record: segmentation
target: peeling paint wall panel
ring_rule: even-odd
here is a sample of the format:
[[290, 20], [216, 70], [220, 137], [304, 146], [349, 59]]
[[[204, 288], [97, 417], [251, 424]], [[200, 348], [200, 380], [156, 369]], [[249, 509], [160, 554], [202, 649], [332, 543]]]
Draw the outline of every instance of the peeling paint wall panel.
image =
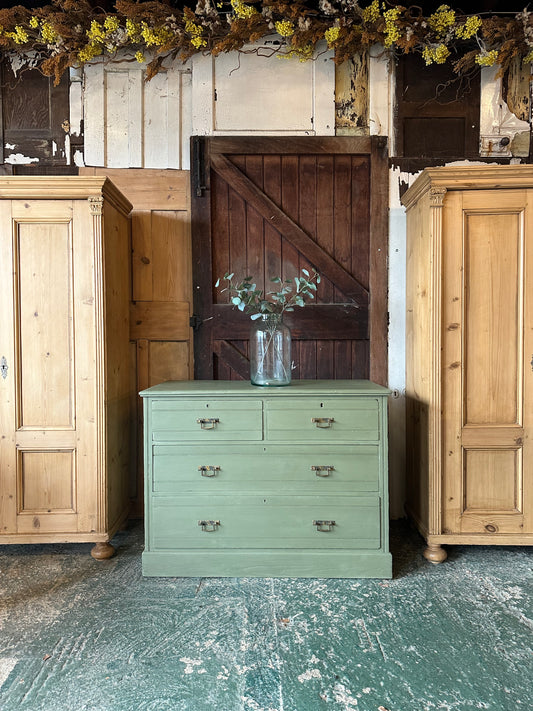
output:
[[105, 115], [104, 66], [102, 62], [85, 65], [84, 72], [84, 156], [85, 164], [91, 166], [105, 166], [105, 136], [104, 125]]
[[530, 95], [531, 69], [531, 63], [523, 64], [519, 58], [515, 58], [512, 62], [506, 77], [504, 77], [503, 95], [510, 111], [516, 115], [521, 121], [529, 121], [530, 111]]
[[268, 49], [263, 55], [231, 53], [221, 55], [215, 58], [208, 56], [197, 56], [193, 57], [192, 124], [193, 135], [259, 134], [264, 135], [334, 135], [335, 129], [334, 101], [335, 69], [331, 52], [325, 52], [312, 62], [300, 62], [296, 59], [282, 59], [278, 55], [268, 56]]
[[369, 90], [368, 57], [367, 53], [362, 53], [339, 65], [335, 65], [335, 95], [336, 117], [336, 135], [367, 135], [369, 131]]
[[389, 154], [394, 155], [392, 123], [392, 101], [394, 94], [394, 70], [392, 64], [386, 56], [382, 47], [375, 45], [370, 49], [369, 56], [370, 119], [370, 135], [383, 135], [389, 137]]
[[[499, 137], [505, 137], [511, 141], [517, 133], [529, 131], [529, 123], [518, 118], [509, 108], [503, 98], [501, 78], [497, 77], [498, 68], [494, 67], [482, 68], [481, 75], [480, 139], [483, 148], [482, 155], [488, 156], [511, 155], [510, 146], [502, 152], [499, 145]], [[529, 154], [528, 150], [525, 155]]]
[[[176, 168], [180, 167], [181, 155], [180, 137], [181, 129], [181, 74], [178, 70], [159, 74], [144, 84], [144, 168]], [[167, 141], [162, 140], [162, 136], [167, 136]]]
[[133, 167], [160, 168], [188, 168], [188, 145], [190, 134], [190, 111], [191, 97], [190, 68], [179, 61], [146, 83], [143, 65], [110, 62], [90, 65], [85, 68], [84, 114], [85, 132], [85, 165], [121, 168]]

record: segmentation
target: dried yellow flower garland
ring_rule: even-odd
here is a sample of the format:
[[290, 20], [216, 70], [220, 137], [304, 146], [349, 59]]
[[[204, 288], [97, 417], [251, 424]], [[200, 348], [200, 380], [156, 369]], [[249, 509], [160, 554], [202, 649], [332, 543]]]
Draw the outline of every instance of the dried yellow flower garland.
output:
[[283, 2], [271, 0], [230, 1], [198, 0], [195, 9], [173, 10], [167, 3], [156, 1], [115, 0], [115, 12], [107, 13], [93, 9], [87, 0], [52, 0], [52, 5], [32, 10], [20, 6], [0, 10], [0, 47], [3, 54], [15, 53], [35, 65], [36, 61], [45, 74], [55, 75], [57, 81], [69, 66], [82, 65], [98, 57], [111, 57], [124, 48], [130, 49], [137, 62], [145, 62], [147, 56], [155, 57], [147, 65], [147, 78], [158, 72], [165, 57], [186, 59], [198, 52], [216, 54], [240, 49], [276, 32], [281, 38], [281, 44], [274, 51], [304, 60], [311, 59], [320, 41], [335, 51], [335, 62], [341, 62], [377, 43], [382, 45], [393, 55], [418, 52], [428, 64], [452, 61], [458, 74], [474, 67], [498, 64], [505, 70], [515, 57], [527, 62], [533, 61], [533, 13], [526, 10], [514, 16], [499, 16], [464, 15], [444, 4], [426, 18], [419, 8], [409, 8], [378, 0], [362, 5], [352, 0], [320, 0], [318, 10], [301, 1]]

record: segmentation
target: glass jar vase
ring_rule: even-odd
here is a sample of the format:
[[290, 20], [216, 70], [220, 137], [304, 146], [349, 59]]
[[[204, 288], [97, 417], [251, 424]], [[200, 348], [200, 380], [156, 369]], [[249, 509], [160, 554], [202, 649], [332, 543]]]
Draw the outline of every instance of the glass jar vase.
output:
[[291, 381], [291, 335], [289, 327], [283, 323], [281, 314], [269, 313], [262, 315], [254, 321], [251, 329], [249, 346], [250, 364], [250, 377], [252, 385], [265, 386], [282, 386], [289, 385]]

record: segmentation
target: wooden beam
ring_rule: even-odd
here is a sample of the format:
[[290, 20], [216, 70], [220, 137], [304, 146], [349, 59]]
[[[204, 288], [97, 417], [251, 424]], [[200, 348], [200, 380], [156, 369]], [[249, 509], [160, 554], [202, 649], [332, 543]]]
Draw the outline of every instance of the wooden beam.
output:
[[370, 364], [370, 380], [385, 386], [388, 380], [388, 214], [389, 192], [388, 153], [387, 138], [380, 136], [372, 136], [372, 145], [370, 197], [371, 202], [370, 209], [370, 344], [371, 351]]
[[[353, 305], [309, 305], [284, 315], [284, 321], [291, 330], [291, 335], [294, 340], [306, 339], [335, 340], [360, 340], [368, 338], [368, 323], [367, 312], [354, 309]], [[249, 316], [239, 311], [230, 305], [213, 305], [212, 318], [199, 328], [211, 328], [213, 339], [248, 340], [252, 322]], [[339, 339], [339, 333], [343, 334], [341, 339]]]
[[356, 136], [330, 137], [318, 136], [314, 137], [292, 136], [269, 136], [267, 143], [264, 136], [218, 136], [209, 139], [209, 151], [211, 156], [218, 154], [229, 154], [246, 155], [255, 153], [264, 154], [301, 154], [305, 155], [316, 154], [371, 154], [371, 136]]

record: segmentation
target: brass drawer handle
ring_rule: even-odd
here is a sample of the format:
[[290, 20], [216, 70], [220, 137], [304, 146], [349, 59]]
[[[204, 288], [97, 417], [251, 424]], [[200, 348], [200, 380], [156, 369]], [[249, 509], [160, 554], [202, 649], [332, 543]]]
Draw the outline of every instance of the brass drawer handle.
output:
[[198, 525], [202, 527], [202, 531], [209, 532], [213, 532], [217, 530], [218, 526], [220, 526], [220, 520], [198, 520]]
[[322, 418], [314, 417], [311, 421], [319, 428], [329, 428], [334, 421], [334, 418]]
[[310, 470], [315, 471], [317, 477], [329, 477], [331, 471], [334, 471], [334, 466], [330, 465], [313, 465]]
[[220, 466], [214, 465], [200, 465], [197, 470], [201, 472], [201, 476], [206, 477], [215, 477], [217, 472], [221, 470]]
[[217, 423], [219, 423], [219, 418], [198, 418], [196, 423], [200, 424], [201, 428], [206, 430], [209, 429], [215, 429]]
[[333, 520], [314, 520], [312, 525], [316, 526], [318, 532], [328, 532], [333, 530], [333, 526], [337, 523]]

